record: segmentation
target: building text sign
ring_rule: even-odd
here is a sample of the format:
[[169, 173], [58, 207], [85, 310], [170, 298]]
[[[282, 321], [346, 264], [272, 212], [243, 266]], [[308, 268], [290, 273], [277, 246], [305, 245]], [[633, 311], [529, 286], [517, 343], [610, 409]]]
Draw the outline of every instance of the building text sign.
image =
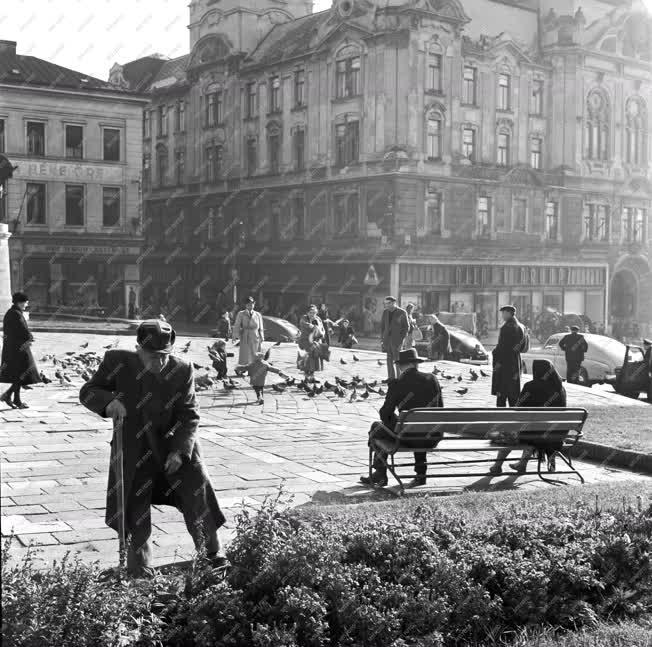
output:
[[96, 165], [62, 162], [54, 162], [32, 161], [17, 161], [18, 167], [14, 173], [14, 178], [30, 180], [36, 179], [66, 181], [123, 183], [124, 174], [122, 166]]
[[29, 254], [40, 253], [67, 255], [71, 254], [88, 256], [95, 255], [109, 256], [113, 255], [136, 256], [140, 255], [140, 247], [88, 246], [60, 245], [34, 244], [27, 244], [24, 251]]

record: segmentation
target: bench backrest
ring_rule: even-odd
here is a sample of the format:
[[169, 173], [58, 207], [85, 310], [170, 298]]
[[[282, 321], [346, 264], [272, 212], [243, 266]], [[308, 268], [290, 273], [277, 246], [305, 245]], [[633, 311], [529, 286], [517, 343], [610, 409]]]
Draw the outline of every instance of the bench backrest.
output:
[[587, 410], [579, 408], [526, 407], [517, 408], [419, 408], [401, 412], [394, 433], [405, 439], [420, 439], [432, 437], [444, 437], [449, 435], [470, 438], [486, 438], [493, 432], [509, 432], [530, 437], [540, 434], [549, 437], [553, 435], [564, 435], [570, 431], [581, 431], [587, 416]]

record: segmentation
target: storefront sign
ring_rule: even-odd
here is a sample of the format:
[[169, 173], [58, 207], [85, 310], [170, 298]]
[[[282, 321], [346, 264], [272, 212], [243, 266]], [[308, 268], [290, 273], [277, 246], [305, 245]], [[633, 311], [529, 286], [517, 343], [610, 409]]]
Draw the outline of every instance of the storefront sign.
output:
[[124, 179], [124, 172], [122, 166], [97, 165], [55, 162], [40, 162], [29, 161], [18, 163], [18, 167], [14, 174], [14, 178], [29, 180], [36, 179], [66, 181], [123, 183]]
[[80, 255], [89, 256], [94, 255], [113, 256], [137, 256], [141, 251], [139, 247], [101, 246], [85, 246], [63, 245], [51, 245], [25, 244], [25, 254], [33, 254], [40, 253], [66, 255]]

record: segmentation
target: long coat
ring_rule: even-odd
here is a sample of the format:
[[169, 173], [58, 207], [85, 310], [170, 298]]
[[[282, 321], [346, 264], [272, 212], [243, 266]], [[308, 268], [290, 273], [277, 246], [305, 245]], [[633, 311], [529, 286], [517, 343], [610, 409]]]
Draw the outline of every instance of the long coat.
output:
[[578, 333], [572, 332], [563, 337], [559, 342], [559, 346], [565, 353], [565, 358], [568, 363], [574, 363], [581, 364], [584, 360], [585, 354], [588, 350], [588, 345], [584, 336]]
[[308, 314], [304, 314], [299, 321], [300, 336], [297, 342], [300, 349], [306, 352], [307, 356], [303, 371], [309, 374], [321, 370], [322, 366], [321, 354], [319, 348], [314, 342], [325, 343], [325, 327], [321, 319], [317, 315], [313, 318]]
[[406, 311], [402, 308], [396, 307], [393, 312], [391, 322], [389, 320], [390, 313], [387, 309], [383, 311], [381, 319], [381, 339], [383, 349], [388, 352], [392, 349], [398, 351], [402, 346], [409, 330], [409, 324]]
[[3, 320], [3, 344], [0, 365], [0, 382], [13, 384], [30, 385], [41, 381], [37, 367], [31, 351], [30, 344], [34, 339], [30, 332], [25, 318], [22, 312], [17, 306], [13, 305], [6, 313]]
[[[199, 415], [195, 397], [193, 369], [191, 365], [171, 355], [159, 377], [147, 371], [135, 351], [108, 350], [96, 372], [80, 390], [80, 401], [87, 408], [103, 417], [107, 417], [106, 406], [116, 398], [126, 407], [126, 416], [123, 423], [124, 499], [128, 506], [131, 487], [142, 459], [152, 453], [159, 465], [152, 497], [152, 505], [169, 505], [182, 509], [176, 491], [192, 492], [203, 498], [203, 507], [213, 518], [218, 529], [225, 521], [203, 463], [197, 431]], [[106, 524], [118, 531], [116, 479], [114, 464], [116, 449], [114, 436], [111, 442], [111, 460], [107, 490]], [[182, 467], [168, 478], [164, 475], [163, 466], [168, 454], [177, 450], [183, 458]]]
[[240, 340], [238, 365], [250, 364], [255, 358], [255, 354], [261, 350], [262, 344], [264, 337], [263, 319], [261, 314], [255, 310], [250, 313], [247, 309], [241, 311], [237, 314], [233, 328], [233, 340]]
[[524, 327], [515, 317], [513, 317], [504, 323], [499, 332], [498, 342], [493, 352], [492, 395], [502, 394], [506, 395], [511, 394], [518, 398], [520, 390], [521, 362], [521, 353], [527, 348], [527, 335]]

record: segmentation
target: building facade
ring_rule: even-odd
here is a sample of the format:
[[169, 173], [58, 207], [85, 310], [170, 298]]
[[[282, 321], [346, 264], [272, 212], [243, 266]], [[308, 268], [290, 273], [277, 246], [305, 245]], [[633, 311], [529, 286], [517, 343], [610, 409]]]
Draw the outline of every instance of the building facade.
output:
[[648, 326], [652, 320], [651, 209], [649, 112], [652, 100], [652, 19], [639, 1], [596, 0], [577, 8], [572, 0], [335, 0], [330, 10], [312, 14], [306, 1], [194, 0], [190, 6], [190, 54], [171, 61], [140, 60], [114, 69], [111, 80], [129, 88], [146, 86], [152, 100], [143, 117], [146, 246], [142, 268], [149, 302], [187, 312], [193, 297], [205, 308], [230, 304], [234, 284], [265, 299], [282, 312], [294, 303], [325, 302], [334, 310], [360, 310], [366, 305], [380, 317], [379, 303], [387, 292], [418, 303], [426, 310], [477, 311], [495, 328], [500, 304], [512, 301], [530, 324], [544, 308], [587, 314], [596, 323]]
[[138, 290], [141, 282], [140, 259], [144, 241], [141, 231], [141, 187], [142, 140], [141, 133], [142, 111], [148, 100], [138, 94], [33, 57], [16, 54], [16, 42], [0, 41], [0, 150], [18, 167], [7, 184], [1, 215], [13, 233], [9, 241], [13, 289], [24, 289], [29, 294], [32, 310], [51, 311], [61, 308], [76, 311], [103, 311], [106, 315], [123, 316], [127, 315], [130, 289]]

